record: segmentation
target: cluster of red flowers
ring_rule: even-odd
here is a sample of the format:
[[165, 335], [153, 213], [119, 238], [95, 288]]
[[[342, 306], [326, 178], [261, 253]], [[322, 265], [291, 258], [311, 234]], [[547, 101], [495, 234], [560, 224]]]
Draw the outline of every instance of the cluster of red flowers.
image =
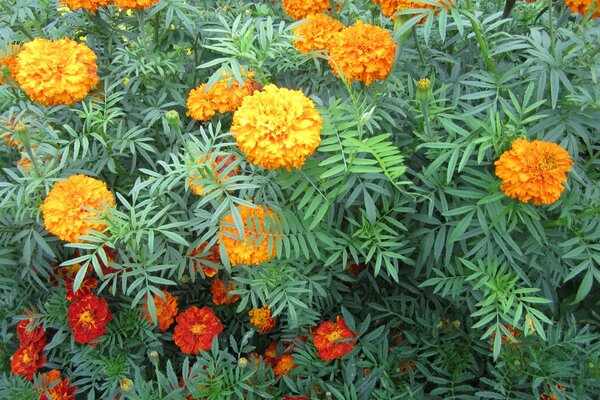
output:
[[11, 359], [11, 371], [17, 375], [23, 375], [27, 380], [31, 380], [38, 369], [43, 367], [46, 362], [44, 350], [46, 343], [46, 333], [39, 318], [35, 318], [28, 313], [24, 314], [30, 318], [19, 321], [16, 331], [20, 346]]
[[75, 400], [75, 392], [77, 387], [70, 386], [69, 379], [61, 379], [61, 373], [57, 370], [51, 370], [50, 372], [42, 374], [40, 378], [41, 385], [36, 389], [40, 395], [39, 400]]
[[263, 358], [263, 362], [267, 365], [272, 366], [275, 376], [289, 376], [290, 371], [294, 369], [297, 365], [294, 364], [294, 357], [289, 352], [294, 348], [285, 350], [277, 357], [277, 346], [276, 342], [272, 342], [265, 350]]

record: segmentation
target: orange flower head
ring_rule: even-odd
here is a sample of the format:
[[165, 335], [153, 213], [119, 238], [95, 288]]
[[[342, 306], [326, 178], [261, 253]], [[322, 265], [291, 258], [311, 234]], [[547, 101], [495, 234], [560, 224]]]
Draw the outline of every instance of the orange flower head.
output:
[[[395, 20], [394, 14], [401, 11], [415, 9], [429, 9], [450, 8], [454, 2], [451, 0], [437, 0], [439, 7], [430, 4], [417, 1], [407, 0], [374, 0], [374, 4], [380, 4], [382, 13], [387, 17], [391, 17]], [[427, 17], [425, 17], [418, 23], [423, 23], [426, 21]]]
[[11, 358], [11, 370], [13, 374], [25, 376], [25, 380], [31, 380], [33, 376], [39, 368], [42, 368], [46, 362], [46, 358], [44, 354], [45, 341], [35, 343], [31, 343], [27, 345], [22, 345], [14, 354]]
[[133, 9], [139, 9], [148, 8], [159, 2], [161, 0], [114, 0], [116, 6], [120, 8]]
[[284, 354], [276, 360], [275, 367], [274, 365], [273, 371], [276, 376], [289, 376], [289, 372], [298, 365], [293, 364], [294, 358], [292, 355]]
[[359, 20], [354, 25], [343, 30], [335, 35], [330, 42], [329, 53], [329, 62], [336, 76], [342, 75], [346, 80], [363, 82], [368, 86], [375, 80], [382, 80], [386, 78], [391, 70], [395, 58], [396, 44], [388, 31], [380, 27], [364, 23]]
[[223, 325], [211, 308], [203, 307], [202, 309], [192, 306], [182, 313], [177, 318], [177, 325], [175, 326], [173, 338], [175, 342], [183, 353], [190, 354], [198, 354], [199, 350], [208, 351], [211, 347], [213, 338], [219, 335], [223, 330]]
[[[26, 346], [33, 343], [34, 344], [38, 343], [45, 342], [46, 338], [45, 334], [45, 330], [42, 325], [37, 318], [31, 317], [26, 320], [22, 320], [17, 323], [16, 332], [18, 338], [21, 346]], [[24, 314], [26, 316], [30, 314], [26, 311]]]
[[293, 168], [300, 169], [303, 165], [307, 157], [311, 156], [319, 145], [321, 139], [322, 119], [316, 109], [314, 102], [304, 95], [302, 91], [279, 88], [271, 84], [266, 86], [263, 90], [245, 98], [241, 106], [234, 114], [231, 132], [239, 148], [247, 157], [250, 162], [264, 168], [272, 170], [283, 168], [289, 171]]
[[[178, 296], [173, 296], [168, 292], [163, 290], [162, 292], [165, 296], [164, 300], [156, 294], [153, 296], [158, 320], [159, 330], [162, 332], [166, 331], [173, 323], [178, 312]], [[149, 312], [145, 312], [141, 315], [151, 323], [153, 323], [151, 316]], [[148, 306], [146, 302], [143, 307], [147, 310]]]
[[583, 15], [587, 15], [587, 14], [591, 7], [595, 4], [595, 8], [593, 10], [591, 14], [591, 18], [600, 18], [600, 3], [596, 0], [580, 0], [565, 0], [565, 4], [570, 8], [571, 13], [577, 13]]
[[112, 3], [112, 0], [61, 0], [61, 3], [68, 7], [70, 10], [75, 11], [80, 9], [84, 9], [89, 11], [90, 13], [95, 14], [99, 7], [102, 7]]
[[268, 305], [261, 308], [249, 310], [249, 314], [250, 318], [250, 323], [259, 328], [258, 333], [265, 333], [273, 329], [276, 323], [275, 319], [272, 318], [272, 314], [269, 306]]
[[[221, 177], [229, 165], [236, 161], [236, 157], [233, 155], [220, 155], [215, 157], [210, 169], [213, 171], [213, 180], [217, 183], [221, 183], [223, 180], [237, 175], [238, 167], [236, 166], [232, 169], [221, 179]], [[201, 196], [210, 194], [212, 191], [205, 191], [203, 185], [198, 181], [202, 179], [210, 179], [203, 167], [199, 169], [195, 169], [190, 175], [189, 182], [188, 181], [190, 187], [195, 194]], [[210, 157], [202, 157], [198, 160], [198, 164], [208, 164], [210, 161]]]
[[276, 236], [279, 232], [266, 232], [265, 218], [276, 218], [276, 214], [267, 207], [260, 206], [256, 208], [252, 208], [244, 205], [238, 205], [237, 209], [244, 223], [244, 239], [240, 240], [239, 235], [233, 221], [233, 217], [229, 215], [222, 219], [220, 229], [219, 241], [223, 243], [224, 247], [227, 252], [228, 259], [232, 266], [241, 264], [252, 265], [258, 265], [273, 258], [276, 254], [275, 245], [269, 252], [268, 240], [268, 236]]
[[495, 173], [502, 181], [501, 190], [509, 197], [518, 199], [523, 202], [533, 201], [534, 205], [550, 204], [558, 200], [565, 188], [562, 184], [567, 181], [566, 173], [570, 171], [570, 166], [574, 164], [568, 153], [557, 144], [535, 140], [531, 142], [523, 139], [517, 139], [512, 144], [511, 149], [503, 153], [495, 163], [496, 169]]
[[[75, 392], [77, 388], [70, 386], [69, 379], [61, 380], [61, 373], [56, 370], [50, 370], [52, 371], [40, 375], [40, 380], [42, 384], [37, 390], [41, 393], [39, 400], [75, 400]], [[49, 393], [50, 397], [47, 397]]]
[[84, 175], [71, 175], [67, 180], [56, 183], [45, 199], [41, 207], [45, 226], [48, 231], [65, 241], [73, 243], [82, 242], [79, 238], [90, 230], [102, 231], [106, 226], [103, 222], [93, 220], [97, 217], [99, 211], [103, 211], [108, 207], [113, 207], [115, 203], [114, 196], [107, 188], [106, 183]]
[[293, 35], [301, 38], [293, 41], [294, 46], [302, 53], [308, 53], [315, 50], [327, 50], [330, 42], [334, 35], [344, 29], [344, 25], [340, 22], [324, 14], [316, 14], [308, 17], [307, 22], [292, 29]]
[[[220, 254], [218, 246], [212, 246], [209, 250], [206, 249], [208, 242], [204, 242], [197, 248], [190, 253], [189, 256], [192, 257], [208, 252], [208, 255], [203, 258], [212, 263], [216, 264], [220, 264], [221, 262]], [[218, 269], [213, 268], [199, 261], [193, 260], [194, 267], [196, 272], [198, 271], [198, 265], [199, 263], [206, 277], [214, 277], [218, 273]]]
[[330, 4], [329, 0], [282, 0], [283, 9], [286, 14], [291, 17], [295, 20], [300, 20], [305, 18], [312, 14], [321, 13], [325, 11], [329, 8]]
[[96, 339], [100, 337], [107, 332], [105, 325], [112, 320], [112, 315], [108, 308], [108, 305], [105, 299], [92, 295], [87, 297], [79, 299], [70, 305], [67, 314], [69, 324], [73, 331], [73, 336], [76, 342], [82, 344], [88, 344], [88, 346], [95, 346], [99, 342], [92, 342]]
[[343, 318], [338, 316], [335, 323], [330, 321], [322, 322], [312, 334], [315, 347], [317, 349], [319, 357], [324, 361], [341, 358], [352, 350], [357, 341], [348, 339], [355, 339], [356, 335], [347, 326]]
[[229, 292], [235, 289], [231, 281], [228, 282], [227, 289], [225, 287], [224, 281], [217, 278], [213, 278], [211, 284], [210, 290], [212, 294], [212, 300], [216, 305], [231, 304], [239, 300], [241, 296], [235, 295], [229, 297]]
[[0, 49], [0, 85], [4, 85], [7, 81], [7, 76], [5, 75], [5, 71], [9, 75], [13, 75], [16, 71], [16, 64], [18, 52], [20, 51], [20, 45], [12, 45], [4, 49]]
[[54, 41], [38, 38], [24, 44], [17, 57], [16, 72], [13, 76], [20, 86], [31, 99], [46, 106], [67, 105], [83, 100], [97, 84], [99, 80], [97, 73], [96, 54], [84, 44], [80, 44], [67, 38]]

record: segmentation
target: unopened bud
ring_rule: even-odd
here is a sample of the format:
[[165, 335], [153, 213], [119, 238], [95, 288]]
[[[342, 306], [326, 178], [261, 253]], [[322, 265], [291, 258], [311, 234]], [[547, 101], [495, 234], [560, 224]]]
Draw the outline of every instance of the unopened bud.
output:
[[238, 359], [238, 365], [240, 368], [244, 368], [248, 365], [248, 361], [247, 358], [243, 357], [242, 357]]
[[416, 96], [417, 100], [421, 102], [428, 103], [431, 99], [432, 94], [431, 83], [429, 79], [427, 78], [423, 78], [418, 81], [417, 86], [417, 92]]
[[149, 352], [149, 358], [154, 362], [158, 361], [159, 357], [159, 355], [157, 351], [154, 350]]
[[327, 398], [331, 398], [332, 397], [332, 393], [328, 391], [325, 393], [325, 397]]
[[120, 386], [122, 390], [126, 393], [128, 393], [132, 392], [134, 388], [134, 384], [132, 380], [128, 378], [125, 378], [120, 381]]
[[185, 274], [181, 276], [180, 281], [181, 283], [186, 284], [190, 281], [190, 277], [187, 275]]
[[175, 127], [179, 126], [180, 118], [179, 114], [176, 110], [171, 110], [166, 113], [166, 119], [170, 126]]

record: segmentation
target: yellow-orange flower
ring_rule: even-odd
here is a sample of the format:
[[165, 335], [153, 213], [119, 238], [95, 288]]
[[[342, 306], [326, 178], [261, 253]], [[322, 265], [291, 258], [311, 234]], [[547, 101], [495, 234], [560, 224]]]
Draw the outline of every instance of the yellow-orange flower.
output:
[[[374, 3], [381, 5], [381, 9], [382, 13], [387, 17], [392, 17], [394, 13], [406, 10], [417, 9], [431, 9], [450, 8], [453, 4], [452, 0], [437, 0], [439, 6], [435, 6], [430, 4], [417, 1], [407, 0], [374, 0]], [[427, 17], [423, 17], [418, 23], [423, 23], [426, 21]], [[395, 20], [395, 17], [391, 18]]]
[[595, 8], [592, 12], [591, 18], [600, 18], [600, 4], [598, 0], [565, 0], [566, 5], [567, 5], [572, 13], [577, 13], [582, 15], [586, 15], [593, 3], [595, 4]]
[[[220, 155], [215, 157], [211, 167], [213, 171], [213, 179], [217, 184], [222, 182], [220, 176], [230, 164], [234, 162], [237, 158], [233, 155]], [[210, 192], [205, 192], [203, 185], [198, 182], [201, 179], [210, 179], [203, 168], [196, 168], [190, 175], [189, 181], [188, 183], [193, 192], [197, 195], [201, 196], [209, 194]], [[224, 178], [229, 178], [237, 175], [238, 167], [236, 166], [226, 174]], [[198, 160], [198, 164], [209, 163], [211, 158], [209, 155], [208, 157], [202, 157]]]
[[325, 11], [329, 8], [330, 4], [329, 0], [282, 0], [282, 3], [285, 13], [294, 19], [297, 20], [303, 19], [312, 14], [321, 13]]
[[324, 50], [328, 49], [329, 43], [334, 35], [344, 29], [344, 25], [340, 22], [324, 14], [316, 14], [308, 17], [308, 21], [301, 25], [297, 26], [292, 29], [293, 35], [301, 38], [293, 41], [294, 46], [301, 52], [306, 53], [316, 50]]
[[[269, 260], [275, 256], [275, 243], [269, 252], [268, 238], [277, 235], [277, 232], [265, 232], [266, 228], [265, 217], [273, 219], [276, 217], [275, 213], [268, 208], [261, 206], [254, 208], [248, 206], [240, 205], [236, 207], [244, 224], [244, 236], [242, 241], [234, 225], [233, 217], [230, 214], [222, 219], [220, 228], [219, 241], [222, 242], [227, 253], [230, 264], [234, 266], [240, 264], [253, 265], [257, 265]], [[248, 224], [249, 219], [251, 223], [251, 230]]]
[[95, 220], [99, 212], [115, 205], [114, 195], [108, 189], [105, 182], [83, 175], [74, 175], [63, 181], [56, 183], [45, 199], [41, 207], [45, 226], [48, 231], [65, 241], [73, 243], [82, 242], [79, 238], [90, 230], [102, 231], [106, 226], [103, 222]]
[[20, 46], [16, 45], [12, 45], [4, 50], [0, 49], [0, 85], [4, 85], [7, 81], [5, 74], [5, 70], [9, 75], [13, 75], [16, 71], [16, 60], [18, 53], [20, 50]]
[[[161, 331], [166, 331], [175, 320], [178, 310], [178, 296], [173, 296], [167, 291], [163, 290], [162, 292], [165, 296], [164, 300], [159, 296], [155, 294], [153, 298], [156, 310], [159, 329]], [[144, 318], [153, 323], [150, 313], [146, 311], [142, 314]], [[143, 308], [148, 309], [147, 303], [145, 303]]]
[[292, 90], [284, 88], [279, 88], [274, 85], [266, 85], [263, 90], [245, 98], [240, 108], [235, 112], [231, 129], [233, 135], [240, 150], [245, 153], [249, 161], [264, 168], [274, 170], [282, 167], [289, 171], [293, 168], [301, 168], [306, 160], [316, 149], [320, 143], [320, 134], [322, 127], [322, 119], [316, 109], [314, 102], [307, 97], [299, 90]]
[[396, 44], [388, 31], [380, 27], [364, 23], [360, 20], [352, 26], [345, 29], [334, 36], [330, 42], [329, 50], [330, 54], [329, 63], [336, 75], [343, 75], [345, 79], [363, 82], [369, 86], [374, 80], [385, 79], [391, 70], [395, 56]]
[[277, 376], [288, 376], [290, 371], [296, 367], [294, 363], [294, 358], [292, 355], [284, 354], [276, 360], [275, 365], [273, 368], [274, 374]]
[[535, 140], [531, 142], [523, 139], [517, 139], [512, 144], [512, 148], [502, 154], [495, 163], [497, 176], [502, 180], [501, 188], [507, 196], [518, 199], [523, 202], [533, 201], [534, 205], [550, 204], [558, 200], [565, 188], [562, 184], [567, 181], [566, 173], [570, 171], [570, 165], [574, 165], [568, 153], [557, 144]]
[[25, 44], [17, 56], [16, 73], [12, 75], [24, 91], [32, 100], [47, 106], [72, 104], [85, 98], [88, 94], [97, 84], [99, 80], [97, 73], [96, 54], [84, 44], [79, 44], [67, 38], [54, 41], [39, 38]]
[[212, 298], [213, 302], [217, 305], [227, 304], [231, 304], [239, 300], [241, 296], [237, 295], [230, 296], [229, 292], [235, 289], [231, 281], [228, 282], [227, 288], [225, 288], [225, 284], [223, 280], [217, 278], [213, 278], [211, 284], [210, 290], [212, 294]]
[[272, 314], [269, 305], [261, 308], [255, 309], [250, 310], [248, 313], [250, 317], [250, 323], [259, 328], [258, 333], [265, 333], [271, 330], [275, 326], [276, 322], [274, 318], [272, 318]]
[[148, 8], [159, 2], [161, 0], [114, 0], [116, 5], [120, 8], [135, 9], [139, 9]]
[[96, 13], [97, 9], [112, 3], [112, 0], [61, 0], [61, 3], [67, 6], [71, 10], [75, 11], [79, 9], [85, 9], [92, 13]]
[[[191, 257], [207, 252], [208, 254], [204, 259], [209, 261], [215, 264], [220, 264], [221, 262], [220, 254], [218, 246], [213, 246], [209, 249], [206, 249], [208, 242], [203, 242], [200, 246], [192, 251], [189, 255]], [[203, 272], [206, 277], [213, 277], [218, 273], [218, 269], [213, 268], [205, 264], [200, 261], [193, 260], [194, 267], [197, 273], [198, 269], [198, 263], [202, 268]]]

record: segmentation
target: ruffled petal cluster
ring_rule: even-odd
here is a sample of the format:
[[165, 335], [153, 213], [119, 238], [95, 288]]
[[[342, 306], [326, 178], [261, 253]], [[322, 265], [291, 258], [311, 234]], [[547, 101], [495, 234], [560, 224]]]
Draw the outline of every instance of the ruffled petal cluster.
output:
[[107, 225], [97, 220], [98, 212], [104, 211], [108, 207], [113, 207], [115, 203], [114, 196], [107, 188], [106, 183], [84, 175], [74, 175], [63, 181], [56, 183], [45, 199], [41, 207], [45, 227], [51, 233], [63, 240], [72, 243], [83, 242], [78, 238], [91, 230], [102, 231]]
[[87, 10], [92, 13], [96, 13], [99, 7], [102, 7], [113, 3], [113, 0], [61, 0], [61, 3], [67, 6], [71, 10], [75, 11], [81, 9]]
[[97, 280], [94, 278], [89, 276], [85, 276], [77, 291], [74, 291], [74, 280], [78, 270], [81, 268], [81, 264], [75, 264], [70, 267], [69, 271], [65, 278], [65, 282], [66, 296], [67, 300], [72, 301], [76, 301], [83, 298], [88, 296], [93, 295], [93, 290], [97, 285]]
[[[18, 322], [16, 331], [20, 346], [11, 358], [11, 370], [13, 374], [24, 376], [26, 380], [31, 380], [36, 371], [45, 365], [46, 359], [44, 349], [46, 345], [46, 333], [38, 318], [30, 317], [29, 318]], [[30, 312], [26, 312], [23, 316], [30, 316]]]
[[229, 281], [226, 288], [223, 280], [216, 278], [212, 278], [210, 290], [212, 294], [212, 300], [216, 305], [231, 304], [239, 300], [241, 296], [237, 295], [230, 296], [229, 292], [235, 289], [231, 281]]
[[135, 9], [139, 9], [148, 8], [159, 2], [161, 0], [114, 0], [115, 5], [120, 8]]
[[[421, 2], [417, 1], [407, 0], [374, 0], [374, 4], [380, 4], [382, 13], [384, 15], [387, 17], [392, 17], [394, 13], [401, 11], [415, 9], [431, 9], [450, 8], [454, 2], [451, 0], [436, 0], [440, 4], [437, 7], [431, 4]], [[418, 22], [421, 23], [425, 23], [426, 17]]]
[[316, 109], [314, 102], [304, 95], [301, 91], [279, 88], [274, 85], [267, 85], [263, 90], [245, 98], [240, 108], [235, 112], [231, 129], [233, 135], [239, 148], [247, 157], [250, 162], [267, 169], [273, 170], [284, 168], [289, 171], [293, 168], [301, 168], [306, 160], [316, 149], [321, 141], [322, 119]]
[[[192, 257], [203, 254], [204, 253], [208, 253], [203, 259], [212, 263], [221, 265], [221, 261], [219, 247], [217, 246], [213, 246], [209, 249], [206, 249], [208, 243], [204, 242], [197, 248], [190, 253], [189, 256]], [[196, 272], [198, 271], [198, 265], [200, 265], [206, 277], [214, 277], [218, 273], [218, 269], [213, 268], [201, 262], [202, 261], [193, 260], [194, 267]]]
[[570, 171], [570, 166], [574, 164], [567, 151], [557, 144], [535, 140], [531, 142], [524, 139], [517, 139], [512, 144], [511, 149], [503, 153], [495, 163], [496, 169], [495, 173], [502, 181], [501, 190], [509, 197], [518, 199], [523, 202], [532, 201], [535, 205], [550, 204], [558, 200], [565, 188], [563, 183], [567, 181], [566, 173]]
[[84, 99], [97, 84], [99, 80], [97, 73], [96, 54], [84, 44], [78, 43], [67, 38], [54, 41], [38, 38], [24, 44], [22, 49], [17, 56], [16, 71], [13, 76], [20, 86], [31, 99], [46, 106], [67, 105]]
[[73, 331], [73, 337], [76, 342], [82, 344], [88, 344], [88, 346], [94, 346], [99, 343], [93, 342], [107, 332], [106, 326], [112, 319], [112, 315], [108, 307], [108, 302], [104, 299], [93, 295], [79, 299], [72, 303], [68, 308], [67, 317], [69, 325]]
[[565, 0], [565, 4], [570, 8], [571, 13], [577, 13], [583, 15], [587, 15], [587, 14], [591, 7], [595, 4], [595, 8], [592, 12], [592, 18], [600, 18], [600, 3], [596, 0]]
[[325, 361], [340, 358], [350, 352], [356, 343], [356, 335], [347, 326], [343, 318], [338, 316], [335, 323], [330, 321], [322, 322], [312, 334], [315, 347], [320, 358]]
[[[210, 179], [220, 184], [223, 180], [237, 175], [238, 167], [236, 166], [223, 176], [225, 171], [229, 165], [236, 161], [236, 157], [233, 155], [220, 155], [215, 157], [211, 167], [213, 177], [211, 179], [207, 172], [205, 167], [195, 169], [190, 175], [189, 181], [188, 183], [193, 192], [200, 196], [207, 195], [212, 191], [205, 191], [203, 186], [199, 181], [202, 179]], [[210, 162], [211, 156], [207, 157], [202, 157], [198, 160], [198, 164], [206, 164]]]
[[173, 338], [175, 342], [183, 353], [190, 354], [198, 354], [199, 350], [208, 351], [211, 347], [213, 339], [223, 331], [223, 325], [211, 308], [203, 307], [202, 309], [192, 306], [182, 313], [177, 318], [177, 325], [175, 326]]
[[[153, 297], [158, 321], [159, 331], [164, 332], [172, 325], [178, 312], [178, 296], [173, 296], [167, 291], [163, 290], [162, 292], [165, 296], [165, 300], [156, 294]], [[143, 313], [143, 317], [151, 323], [153, 323], [150, 313], [146, 311]], [[143, 308], [148, 309], [147, 303], [145, 303]]]
[[7, 77], [5, 73], [9, 75], [13, 75], [16, 71], [16, 65], [18, 52], [20, 51], [20, 46], [16, 45], [12, 45], [4, 50], [0, 49], [0, 85], [4, 85], [7, 81]]
[[258, 333], [265, 333], [273, 329], [276, 323], [275, 319], [273, 318], [269, 305], [256, 309], [251, 309], [248, 313], [250, 317], [250, 323], [258, 328]]
[[396, 48], [396, 43], [388, 31], [375, 25], [365, 24], [359, 20], [354, 25], [343, 30], [337, 34], [331, 39], [329, 49], [329, 63], [337, 76], [341, 75], [349, 81], [359, 81], [369, 85], [375, 80], [382, 80], [387, 77], [393, 65]]
[[327, 10], [330, 6], [329, 0], [282, 0], [283, 9], [286, 14], [291, 17], [295, 20], [300, 20], [305, 18], [313, 14], [321, 13]]
[[292, 29], [293, 35], [301, 38], [293, 41], [293, 45], [302, 53], [308, 53], [317, 50], [327, 50], [330, 42], [334, 35], [344, 29], [344, 25], [340, 22], [324, 14], [316, 14], [308, 17], [306, 22]]
[[257, 265], [269, 260], [276, 256], [274, 243], [271, 250], [269, 252], [268, 237], [278, 235], [278, 232], [266, 232], [265, 217], [274, 219], [277, 215], [268, 208], [261, 206], [254, 208], [248, 206], [238, 205], [237, 209], [244, 223], [244, 236], [242, 240], [234, 225], [233, 217], [229, 215], [223, 218], [221, 222], [219, 237], [219, 241], [222, 242], [226, 250], [230, 264], [234, 266], [239, 264], [252, 265]]
[[50, 372], [41, 374], [40, 378], [41, 386], [37, 389], [41, 394], [38, 400], [75, 400], [75, 392], [77, 387], [70, 386], [69, 379], [61, 379], [61, 373], [56, 370], [51, 370]]
[[289, 376], [290, 371], [296, 367], [297, 365], [294, 364], [294, 357], [288, 354], [284, 354], [277, 359], [273, 368], [273, 373], [274, 371], [275, 376]]

